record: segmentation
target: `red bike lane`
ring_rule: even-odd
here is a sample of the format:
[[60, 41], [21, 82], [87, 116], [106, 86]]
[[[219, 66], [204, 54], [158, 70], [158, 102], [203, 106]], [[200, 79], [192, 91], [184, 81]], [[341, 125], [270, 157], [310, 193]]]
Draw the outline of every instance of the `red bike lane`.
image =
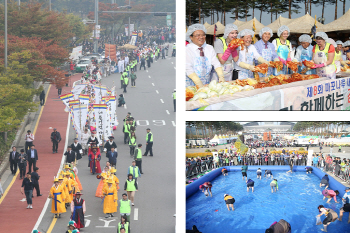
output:
[[[30, 232], [36, 223], [40, 215], [49, 194], [49, 191], [53, 184], [53, 179], [57, 174], [64, 151], [64, 147], [66, 139], [66, 135], [68, 119], [68, 113], [64, 111], [65, 107], [63, 103], [58, 96], [58, 92], [53, 84], [48, 92], [47, 97], [42, 114], [39, 121], [35, 135], [34, 145], [38, 152], [38, 160], [36, 166], [39, 167], [39, 181], [40, 191], [43, 196], [39, 197], [36, 196], [36, 190], [33, 191], [33, 209], [26, 209], [27, 205], [26, 201], [21, 201], [26, 196], [20, 192], [22, 182], [17, 174], [16, 180], [10, 188], [8, 193], [0, 206], [0, 221], [1, 231], [15, 233]], [[61, 133], [62, 140], [59, 144], [58, 149], [58, 153], [54, 154], [52, 152], [52, 143], [50, 139], [51, 132], [53, 132], [53, 128], [57, 128], [57, 131]], [[80, 79], [81, 75], [77, 74], [71, 77], [71, 83]], [[71, 86], [62, 88], [62, 94], [70, 92]], [[28, 164], [27, 166], [27, 173], [28, 171]]]

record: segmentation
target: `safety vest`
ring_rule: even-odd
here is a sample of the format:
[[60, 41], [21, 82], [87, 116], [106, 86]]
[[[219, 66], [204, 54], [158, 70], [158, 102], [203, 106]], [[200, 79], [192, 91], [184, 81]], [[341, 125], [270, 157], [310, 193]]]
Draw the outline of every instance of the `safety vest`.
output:
[[135, 179], [131, 180], [133, 181], [126, 180], [127, 184], [126, 191], [136, 191], [135, 184]]
[[137, 157], [135, 158], [139, 159], [142, 159], [142, 153], [141, 148], [137, 148]]
[[284, 45], [288, 46], [289, 49], [290, 46], [290, 41], [288, 40], [286, 40], [286, 44], [282, 44], [280, 40], [280, 38], [276, 38], [276, 42], [277, 48], [276, 49], [280, 46]]
[[131, 213], [130, 200], [124, 201], [123, 198], [120, 202], [120, 213]]
[[176, 92], [173, 92], [173, 98], [175, 101], [176, 97]]
[[151, 134], [151, 137], [149, 142], [153, 142], [153, 135], [150, 131], [148, 134], [147, 132], [146, 139], [146, 143], [148, 140], [148, 135]]
[[124, 80], [124, 84], [127, 85], [128, 85], [128, 81], [129, 81], [128, 77], [125, 77]]
[[[133, 178], [138, 178], [139, 172], [138, 166], [134, 166], [136, 167], [134, 168], [131, 166], [130, 166], [128, 170], [128, 174], [131, 174], [135, 177]], [[135, 173], [134, 175], [133, 171], [135, 169]]]
[[173, 49], [176, 49], [176, 45], [173, 45]]
[[125, 123], [124, 124], [124, 133], [130, 133], [130, 125]]
[[[315, 48], [315, 54], [319, 52], [324, 52], [328, 60], [328, 52], [331, 44], [330, 43], [326, 43], [325, 47], [323, 51], [320, 50], [318, 45], [316, 43]], [[334, 59], [333, 58], [332, 65], [334, 65], [335, 69], [337, 69], [337, 67], [336, 67]]]
[[130, 67], [128, 65], [125, 70], [128, 71], [129, 71]]
[[217, 38], [220, 39], [222, 41], [223, 45], [223, 53], [226, 51], [227, 47], [226, 40], [222, 37]]
[[129, 141], [129, 145], [134, 146], [136, 146], [136, 138], [134, 137], [130, 137]]
[[[127, 221], [124, 225], [125, 229], [125, 233], [128, 233], [129, 224]], [[121, 223], [118, 223], [118, 232], [120, 232], [121, 227]]]

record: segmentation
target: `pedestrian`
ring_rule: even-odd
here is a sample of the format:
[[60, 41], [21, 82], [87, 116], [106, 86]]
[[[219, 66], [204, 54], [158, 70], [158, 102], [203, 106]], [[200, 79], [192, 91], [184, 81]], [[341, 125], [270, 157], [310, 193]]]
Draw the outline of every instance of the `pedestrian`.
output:
[[74, 153], [75, 153], [76, 159], [76, 160], [80, 160], [82, 157], [82, 153], [83, 153], [82, 149], [82, 145], [78, 142], [78, 138], [75, 138], [74, 141], [75, 142], [71, 144], [71, 148]]
[[118, 223], [117, 233], [126, 233], [130, 232], [130, 225], [128, 221], [127, 220], [127, 216], [123, 215], [121, 217], [121, 222]]
[[27, 159], [27, 154], [24, 153], [24, 149], [21, 149], [18, 159], [18, 165], [20, 172], [20, 179], [23, 179], [24, 178], [26, 173]]
[[85, 200], [81, 198], [81, 195], [83, 195], [79, 190], [77, 193], [76, 191], [75, 197], [71, 203], [71, 211], [72, 213], [71, 218], [76, 224], [76, 228], [80, 230], [80, 229], [85, 227], [84, 217], [86, 210]]
[[165, 48], [163, 48], [162, 51], [162, 59], [165, 59]]
[[104, 148], [104, 152], [106, 152], [106, 157], [109, 157], [107, 156], [108, 152], [110, 152], [112, 147], [114, 147], [115, 150], [117, 147], [116, 143], [112, 140], [114, 140], [114, 136], [109, 136], [108, 138], [110, 139], [105, 143]]
[[134, 156], [135, 150], [136, 145], [137, 145], [135, 132], [133, 130], [130, 134], [129, 139], [130, 155], [130, 156]]
[[172, 92], [173, 102], [174, 108], [174, 112], [176, 112], [176, 90], [175, 88], [173, 94]]
[[58, 144], [61, 140], [61, 136], [59, 132], [58, 132], [56, 128], [52, 129], [54, 130], [51, 134], [51, 140], [53, 144], [53, 154], [56, 153], [57, 153], [58, 148]]
[[75, 230], [76, 229], [76, 225], [78, 225], [74, 222], [76, 221], [69, 221], [68, 226], [67, 224], [68, 230], [67, 229], [66, 233], [72, 233], [74, 229]]
[[176, 57], [176, 43], [174, 43], [173, 46], [172, 57]]
[[58, 95], [59, 97], [62, 93], [62, 86], [60, 85], [58, 86], [57, 84], [56, 87], [58, 90]]
[[151, 59], [152, 59], [150, 54], [149, 54], [146, 59], [147, 63], [147, 67], [150, 68], [151, 66]]
[[20, 154], [16, 151], [16, 147], [14, 145], [12, 148], [12, 152], [10, 152], [9, 159], [10, 165], [10, 169], [12, 174], [15, 175], [17, 171], [17, 166], [19, 155]]
[[124, 94], [120, 94], [118, 100], [118, 107], [122, 107], [120, 106], [124, 107], [125, 103], [125, 101], [123, 95]]
[[31, 130], [28, 130], [26, 135], [25, 136], [25, 149], [24, 147], [25, 151], [26, 151], [30, 149], [32, 144], [33, 144], [34, 139], [34, 135], [31, 132]]
[[27, 177], [23, 179], [21, 189], [21, 193], [24, 194], [25, 194], [28, 206], [27, 205], [27, 209], [32, 209], [32, 199], [33, 187], [33, 183], [31, 177], [31, 173], [28, 172], [26, 176]]
[[88, 140], [87, 144], [93, 146], [93, 145], [98, 148], [99, 146], [99, 142], [97, 137], [96, 136], [96, 131], [92, 131], [91, 133], [92, 133]]
[[4, 194], [1, 183], [1, 176], [0, 179], [0, 200], [3, 195]]
[[70, 145], [69, 147], [68, 145], [67, 150], [64, 154], [66, 157], [66, 163], [70, 164], [71, 162], [75, 162], [76, 158], [76, 155], [74, 151], [72, 151], [72, 147]]
[[103, 189], [103, 196], [104, 194], [103, 203], [103, 211], [106, 215], [105, 218], [114, 217], [113, 214], [113, 213], [117, 211], [117, 201], [118, 197], [117, 194], [117, 190], [115, 186], [113, 186], [113, 180], [111, 179], [109, 179], [106, 186]]
[[42, 92], [41, 92], [39, 97], [40, 99], [40, 105], [43, 106], [45, 102], [45, 92], [43, 89]]
[[137, 77], [135, 73], [133, 72], [135, 71], [132, 71], [130, 76], [131, 80], [131, 87], [136, 87], [135, 84], [136, 86], [136, 81]]
[[116, 166], [118, 154], [117, 151], [116, 151], [114, 146], [112, 146], [110, 151], [107, 152], [107, 157], [109, 162], [111, 166], [115, 167]]
[[89, 131], [86, 127], [84, 131], [82, 134], [82, 141], [81, 145], [83, 150], [83, 156], [86, 155], [87, 155], [88, 147], [87, 143], [90, 136], [91, 136], [91, 132], [90, 134]]
[[101, 169], [100, 165], [101, 155], [98, 147], [94, 146], [91, 153], [89, 155], [89, 162], [90, 172], [93, 174], [97, 173], [101, 173]]
[[50, 192], [49, 198], [53, 199], [52, 200], [51, 213], [53, 213], [56, 215], [53, 217], [57, 218], [60, 218], [61, 213], [65, 213], [66, 212], [65, 203], [66, 194], [64, 191], [63, 185], [59, 185], [59, 181], [58, 178], [55, 178], [54, 181], [54, 186], [51, 187]]
[[27, 151], [29, 166], [29, 173], [33, 172], [31, 171], [32, 167], [33, 167], [33, 171], [36, 166], [36, 162], [38, 159], [38, 154], [36, 148], [35, 150], [35, 145], [31, 145], [31, 146], [30, 150]]
[[124, 87], [123, 93], [127, 93], [126, 88], [128, 86], [129, 80], [128, 76], [125, 76], [123, 80], [123, 89]]
[[128, 174], [132, 174], [135, 179], [137, 180], [138, 177], [142, 177], [141, 176], [140, 170], [138, 166], [136, 166], [136, 161], [134, 161], [136, 160], [132, 161], [132, 167], [131, 165], [128, 169]]
[[119, 211], [121, 216], [126, 216], [127, 218], [127, 222], [130, 222], [131, 205], [131, 201], [127, 198], [127, 194], [125, 193], [122, 194], [122, 198], [123, 199], [119, 200]]
[[146, 66], [145, 65], [146, 61], [144, 56], [142, 56], [141, 60], [140, 71], [143, 66], [144, 68], [144, 70], [146, 70]]
[[136, 160], [136, 165], [139, 169], [141, 174], [143, 174], [142, 169], [142, 154], [141, 147], [142, 149], [142, 144], [138, 144], [138, 148], [135, 150], [134, 157], [135, 162]]
[[35, 167], [33, 172], [31, 173], [31, 177], [33, 184], [33, 191], [35, 187], [37, 195], [37, 197], [42, 196], [42, 194], [40, 194], [39, 181], [40, 176], [38, 174], [39, 168], [37, 167]]
[[150, 130], [150, 128], [147, 128], [146, 131], [147, 131], [146, 140], [146, 150], [144, 156], [147, 156], [148, 154], [148, 152], [150, 152], [150, 156], [153, 156], [153, 150], [152, 152], [153, 142], [153, 134]]
[[135, 191], [138, 191], [138, 184], [136, 180], [133, 176], [132, 174], [128, 174], [128, 177], [126, 181], [124, 186], [124, 190], [127, 191], [128, 197], [131, 202], [132, 202], [132, 206], [134, 206], [134, 201]]
[[126, 119], [123, 126], [124, 138], [124, 144], [128, 144], [129, 140], [129, 136], [131, 129], [131, 125], [129, 124], [129, 120], [131, 119], [127, 118], [129, 119]]

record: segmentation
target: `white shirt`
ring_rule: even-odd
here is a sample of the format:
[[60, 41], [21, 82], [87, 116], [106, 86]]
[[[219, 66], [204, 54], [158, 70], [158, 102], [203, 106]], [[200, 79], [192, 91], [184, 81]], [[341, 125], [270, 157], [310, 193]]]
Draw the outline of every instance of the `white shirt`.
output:
[[239, 66], [239, 63], [242, 62], [252, 65], [254, 65], [254, 61], [248, 61], [247, 58], [247, 54], [249, 54], [253, 56], [253, 59], [257, 60], [261, 56], [257, 51], [254, 45], [250, 45], [248, 48], [248, 53], [246, 47], [244, 47], [244, 49], [239, 51], [239, 58], [236, 64], [237, 64], [236, 69], [239, 70], [245, 70]]
[[25, 137], [25, 141], [29, 142], [33, 142], [34, 138], [34, 135], [32, 134], [28, 134], [30, 135], [26, 134]]
[[[200, 51], [198, 46], [193, 43], [191, 43], [186, 46], [186, 75], [189, 75], [195, 72], [195, 61], [197, 57], [200, 57]], [[205, 44], [201, 47], [203, 47], [204, 56], [207, 58], [209, 63], [214, 66], [214, 70], [215, 69], [222, 66], [216, 56], [216, 53], [212, 45]]]

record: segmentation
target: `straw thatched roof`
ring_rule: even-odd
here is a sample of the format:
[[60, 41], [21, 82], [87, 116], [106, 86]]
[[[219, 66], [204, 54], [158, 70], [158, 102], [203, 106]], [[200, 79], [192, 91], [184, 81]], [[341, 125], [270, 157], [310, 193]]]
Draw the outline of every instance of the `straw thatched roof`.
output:
[[255, 19], [255, 29], [256, 27], [255, 33], [258, 34], [260, 30], [264, 27], [266, 27], [262, 24], [254, 17], [253, 19], [239, 26], [238, 25], [238, 30], [239, 32], [243, 30], [244, 29], [248, 29], [253, 30], [253, 22]]
[[223, 34], [224, 34], [225, 28], [225, 26], [218, 21], [218, 22], [214, 24], [207, 28], [207, 33], [205, 34], [210, 35], [214, 35], [214, 28], [216, 24], [217, 28], [216, 35]]
[[245, 24], [246, 22], [247, 21], [234, 20], [236, 21], [232, 24], [234, 24], [239, 27], [241, 25]]
[[280, 15], [278, 19], [275, 20], [275, 21], [265, 27], [269, 27], [273, 32], [273, 33], [277, 33], [278, 29], [283, 25], [287, 25], [288, 24], [292, 21], [293, 21], [293, 19], [285, 18]]
[[211, 26], [211, 25], [206, 22], [205, 21], [204, 26], [206, 29]]
[[331, 31], [339, 31], [350, 30], [350, 8], [345, 14], [336, 20], [332, 22], [325, 25], [326, 29], [326, 32]]

